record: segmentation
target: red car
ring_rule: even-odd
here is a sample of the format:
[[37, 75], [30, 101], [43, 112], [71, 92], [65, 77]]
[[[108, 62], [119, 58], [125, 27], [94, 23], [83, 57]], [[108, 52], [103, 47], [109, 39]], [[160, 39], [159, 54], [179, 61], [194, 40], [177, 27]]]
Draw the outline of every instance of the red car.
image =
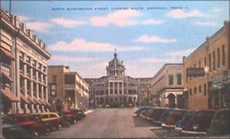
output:
[[42, 135], [47, 133], [45, 126], [38, 117], [34, 117], [33, 115], [29, 114], [14, 114], [12, 115], [8, 115], [3, 119], [3, 123], [11, 124], [15, 124], [25, 129], [34, 136]]
[[63, 116], [64, 116], [66, 120], [67, 120], [71, 123], [73, 123], [71, 124], [77, 123], [78, 119], [77, 117], [77, 113], [76, 113], [73, 111], [65, 111]]
[[61, 119], [61, 118], [57, 113], [53, 112], [47, 112], [43, 113], [33, 114], [34, 116], [38, 116], [41, 120], [43, 124], [47, 127], [48, 127], [49, 130], [55, 130], [53, 129], [58, 130], [61, 126], [62, 128]]

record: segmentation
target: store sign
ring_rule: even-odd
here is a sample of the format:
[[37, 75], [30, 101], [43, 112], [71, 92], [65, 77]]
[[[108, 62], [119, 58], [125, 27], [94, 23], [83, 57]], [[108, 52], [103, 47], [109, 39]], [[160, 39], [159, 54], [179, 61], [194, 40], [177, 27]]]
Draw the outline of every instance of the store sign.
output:
[[205, 75], [205, 71], [204, 68], [187, 68], [187, 72], [186, 70], [187, 74], [187, 77], [201, 77]]

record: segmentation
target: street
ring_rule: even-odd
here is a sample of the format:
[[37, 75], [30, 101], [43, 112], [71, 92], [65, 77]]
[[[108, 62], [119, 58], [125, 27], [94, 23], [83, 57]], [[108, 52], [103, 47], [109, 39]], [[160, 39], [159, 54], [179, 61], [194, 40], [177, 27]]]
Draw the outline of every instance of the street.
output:
[[110, 108], [112, 109], [98, 109], [94, 110], [90, 113], [87, 114], [86, 118], [82, 120], [77, 124], [73, 125], [69, 128], [63, 128], [58, 131], [52, 133], [44, 137], [53, 138], [153, 138], [157, 136], [150, 130], [154, 127], [148, 122], [143, 120], [142, 119], [133, 117], [134, 111], [136, 109], [130, 108], [119, 109], [115, 108]]

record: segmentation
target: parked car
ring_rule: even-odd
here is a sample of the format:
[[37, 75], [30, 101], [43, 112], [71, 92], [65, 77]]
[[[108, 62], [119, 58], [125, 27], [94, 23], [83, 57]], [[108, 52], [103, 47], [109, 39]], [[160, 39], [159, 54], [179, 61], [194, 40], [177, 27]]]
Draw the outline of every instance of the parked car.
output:
[[140, 116], [144, 119], [149, 120], [153, 119], [151, 118], [154, 112], [154, 109], [153, 108], [149, 108], [144, 110], [143, 110]]
[[4, 124], [2, 128], [2, 134], [4, 138], [9, 139], [19, 139], [28, 138], [32, 138], [33, 136], [33, 134], [25, 128], [16, 124], [11, 123], [9, 124]]
[[182, 134], [185, 135], [206, 135], [207, 133], [207, 131], [211, 123], [211, 121], [215, 113], [215, 111], [213, 110], [200, 110], [202, 111], [197, 111], [193, 116], [191, 121], [188, 125], [183, 127]]
[[81, 120], [82, 119], [86, 116], [84, 111], [81, 109], [74, 109], [70, 111], [74, 113], [75, 113], [77, 117], [76, 116], [77, 120]]
[[135, 114], [134, 116], [139, 117], [141, 113], [142, 112], [147, 109], [152, 108], [149, 106], [144, 106], [139, 108], [135, 111], [134, 115]]
[[156, 108], [154, 108], [154, 112], [152, 116], [152, 121], [155, 126], [161, 126], [160, 120], [161, 116], [164, 112], [168, 110], [168, 108], [158, 107]]
[[68, 119], [64, 116], [60, 116], [60, 122], [62, 127], [70, 127], [71, 124]]
[[27, 134], [25, 132], [25, 135], [36, 136], [43, 135], [48, 133], [46, 129], [44, 124], [42, 123], [40, 118], [38, 117], [34, 117], [33, 115], [29, 114], [15, 114], [11, 115], [7, 115], [4, 119], [3, 117], [3, 124], [10, 125], [4, 129], [6, 133], [7, 132], [15, 131], [15, 133], [10, 133], [13, 135], [17, 133], [20, 133], [20, 131], [24, 132], [24, 128], [26, 130]]
[[189, 111], [185, 112], [185, 113], [182, 119], [176, 122], [175, 129], [176, 132], [180, 133], [184, 127], [190, 125], [188, 124], [192, 125], [189, 123], [191, 123], [193, 116], [195, 113], [194, 111]]
[[49, 130], [57, 130], [62, 126], [61, 122], [61, 118], [60, 117], [57, 113], [53, 112], [47, 112], [43, 113], [38, 113], [33, 115], [38, 116], [41, 118], [42, 123], [46, 125], [46, 128], [47, 126]]
[[225, 135], [225, 134], [229, 135], [230, 133], [230, 109], [222, 109], [224, 110], [220, 110], [216, 112], [213, 118], [210, 126], [208, 130], [208, 134], [211, 135]]
[[64, 111], [63, 117], [70, 123], [73, 124], [77, 123], [77, 122], [79, 118], [78, 117], [78, 113], [77, 113], [73, 111]]
[[176, 124], [176, 122], [182, 119], [184, 114], [185, 114], [186, 111], [181, 109], [173, 109], [169, 111], [168, 112], [168, 113], [166, 117], [160, 122], [162, 122], [161, 126], [167, 128], [174, 128]]
[[163, 122], [168, 116], [170, 112], [171, 110], [172, 112], [172, 109], [166, 108], [162, 110], [160, 116], [159, 114], [159, 119], [154, 120], [153, 123], [158, 126], [161, 126]]

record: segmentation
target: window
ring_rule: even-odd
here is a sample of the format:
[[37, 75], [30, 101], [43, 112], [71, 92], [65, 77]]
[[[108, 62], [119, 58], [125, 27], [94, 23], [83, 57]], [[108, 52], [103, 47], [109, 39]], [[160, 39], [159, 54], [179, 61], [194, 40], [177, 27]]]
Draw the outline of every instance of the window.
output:
[[212, 71], [212, 66], [211, 65], [212, 59], [211, 58], [211, 54], [207, 55], [209, 56], [209, 60], [208, 67], [209, 65], [209, 70]]
[[197, 87], [195, 87], [194, 90], [194, 94], [197, 94]]
[[213, 70], [217, 69], [216, 68], [216, 54], [214, 50], [213, 52]]
[[181, 74], [177, 74], [177, 85], [181, 85], [182, 83], [182, 75]]
[[225, 61], [226, 58], [225, 53], [225, 45], [223, 45], [222, 48], [222, 65], [225, 66], [226, 59]]
[[204, 65], [207, 66], [207, 60], [205, 56], [204, 59]]
[[199, 86], [199, 93], [203, 92], [202, 91], [202, 88], [200, 84]]
[[217, 48], [217, 66], [219, 69], [220, 65], [220, 50], [221, 49]]
[[174, 81], [173, 75], [169, 75], [168, 79], [169, 77], [169, 85], [173, 85], [173, 79]]
[[189, 93], [191, 97], [192, 95], [192, 89], [189, 89]]
[[204, 86], [204, 96], [206, 96], [207, 90], [206, 91], [207, 87], [205, 83]]
[[52, 81], [55, 82], [57, 81], [57, 76], [55, 75], [52, 76]]

